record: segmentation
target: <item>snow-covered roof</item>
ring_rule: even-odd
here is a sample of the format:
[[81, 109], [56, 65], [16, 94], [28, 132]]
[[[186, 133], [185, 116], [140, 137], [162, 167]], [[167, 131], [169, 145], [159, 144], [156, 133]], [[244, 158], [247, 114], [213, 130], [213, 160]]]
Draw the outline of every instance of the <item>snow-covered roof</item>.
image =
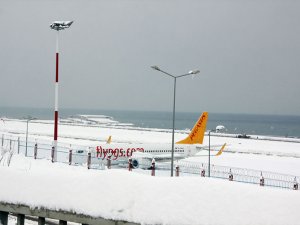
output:
[[197, 177], [151, 177], [150, 173], [145, 175], [123, 170], [113, 170], [95, 171], [80, 167], [74, 167], [58, 163], [54, 164], [46, 160], [34, 160], [14, 155], [10, 167], [0, 166], [1, 187], [0, 192], [0, 201], [20, 203], [35, 207], [45, 207], [51, 209], [71, 211], [97, 217], [122, 220], [146, 224], [166, 224], [179, 225], [202, 224], [235, 225], [248, 224], [263, 225], [267, 224], [278, 225], [294, 225], [300, 223], [300, 216], [298, 211], [300, 207], [300, 192], [298, 191], [270, 188], [209, 178]]

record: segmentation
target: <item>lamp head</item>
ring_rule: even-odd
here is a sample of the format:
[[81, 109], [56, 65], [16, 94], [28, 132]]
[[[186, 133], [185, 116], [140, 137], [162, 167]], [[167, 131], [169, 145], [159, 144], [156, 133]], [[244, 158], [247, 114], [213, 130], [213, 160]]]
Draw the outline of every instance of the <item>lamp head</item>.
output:
[[70, 27], [74, 21], [54, 21], [51, 25], [50, 23], [50, 28], [58, 31], [61, 30], [63, 30]]
[[196, 74], [200, 73], [200, 70], [192, 70], [187, 73], [191, 74]]
[[160, 68], [158, 66], [154, 65], [155, 66], [151, 66], [152, 69], [160, 71]]

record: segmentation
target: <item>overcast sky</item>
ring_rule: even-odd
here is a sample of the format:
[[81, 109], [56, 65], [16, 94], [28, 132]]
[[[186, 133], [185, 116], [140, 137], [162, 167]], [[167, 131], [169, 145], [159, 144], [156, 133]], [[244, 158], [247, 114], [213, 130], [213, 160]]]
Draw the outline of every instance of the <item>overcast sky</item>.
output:
[[79, 108], [166, 111], [172, 111], [173, 91], [173, 80], [165, 75], [149, 67], [156, 64], [162, 69], [174, 75], [184, 74], [193, 69], [198, 69], [202, 72], [195, 77], [185, 77], [177, 80], [176, 111], [199, 112], [206, 110], [212, 112], [279, 114], [287, 114], [300, 115], [300, 0], [135, 0], [54, 0], [50, 1], [34, 0], [0, 0], [0, 25], [1, 29], [0, 42], [0, 106], [15, 106], [54, 107], [55, 49], [56, 32], [48, 28], [51, 22], [57, 20], [75, 20], [70, 29], [60, 32], [60, 76], [59, 103], [60, 108]]

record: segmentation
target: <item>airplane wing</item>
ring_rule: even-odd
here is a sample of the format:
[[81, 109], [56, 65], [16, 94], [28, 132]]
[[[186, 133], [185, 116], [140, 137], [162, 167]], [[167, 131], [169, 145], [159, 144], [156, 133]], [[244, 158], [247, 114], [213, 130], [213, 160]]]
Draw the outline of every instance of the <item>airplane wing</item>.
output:
[[[223, 152], [227, 144], [225, 142], [220, 149], [215, 155], [211, 155], [212, 157], [216, 156], [220, 156]], [[191, 156], [194, 157], [207, 157], [210, 155], [194, 155], [196, 156]], [[216, 151], [214, 150], [210, 149], [212, 150], [210, 151]]]
[[[153, 155], [153, 159], [154, 157], [156, 161], [170, 160], [171, 159], [171, 155], [170, 153], [168, 154], [163, 154], [157, 155]], [[182, 155], [183, 154], [178, 154], [174, 153], [174, 159], [180, 159], [187, 158]]]
[[[204, 145], [200, 146], [196, 146], [196, 149], [199, 150], [209, 150], [209, 145]], [[210, 145], [211, 151], [217, 151], [213, 149], [216, 148], [220, 148], [225, 144], [217, 144], [215, 145]]]
[[[166, 154], [161, 154], [157, 155], [153, 154], [138, 152], [134, 152], [132, 156], [132, 158], [138, 158], [151, 159], [152, 161], [153, 157], [156, 161], [160, 161], [169, 160], [171, 159], [171, 155], [170, 153]], [[181, 159], [186, 158], [181, 154], [174, 153], [174, 159]]]

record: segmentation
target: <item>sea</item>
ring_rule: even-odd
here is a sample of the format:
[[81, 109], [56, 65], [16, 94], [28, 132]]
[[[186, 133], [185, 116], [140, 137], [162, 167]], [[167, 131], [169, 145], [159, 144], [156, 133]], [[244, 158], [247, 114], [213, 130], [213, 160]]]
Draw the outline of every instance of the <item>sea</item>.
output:
[[[211, 130], [216, 128], [216, 126], [221, 125], [225, 127], [224, 132], [232, 134], [263, 135], [281, 137], [291, 137], [300, 138], [300, 116], [276, 115], [265, 115], [243, 114], [213, 113], [209, 113], [209, 118], [207, 126], [207, 130]], [[78, 115], [106, 115], [121, 123], [132, 123], [134, 127], [172, 129], [172, 112], [144, 111], [109, 110], [83, 109], [60, 109], [59, 114], [60, 119]], [[0, 107], [0, 117], [20, 119], [30, 116], [40, 119], [52, 120], [54, 115], [53, 109], [41, 108], [31, 108], [9, 107]], [[176, 112], [175, 121], [175, 129], [178, 130], [192, 129], [195, 123], [201, 114], [201, 112]]]

